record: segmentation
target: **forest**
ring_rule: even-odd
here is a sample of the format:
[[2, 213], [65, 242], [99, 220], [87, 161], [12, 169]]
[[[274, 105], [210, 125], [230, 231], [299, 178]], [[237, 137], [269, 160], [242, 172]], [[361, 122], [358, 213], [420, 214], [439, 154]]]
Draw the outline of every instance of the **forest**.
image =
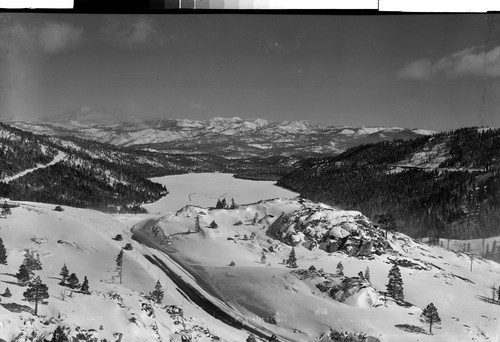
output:
[[[382, 142], [354, 147], [335, 157], [310, 159], [306, 161], [297, 169], [280, 179], [277, 184], [291, 190], [299, 192], [301, 196], [347, 209], [358, 210], [373, 218], [382, 213], [391, 213], [396, 219], [399, 230], [414, 237], [435, 237], [465, 239], [478, 238], [500, 235], [500, 166], [500, 130], [496, 129], [484, 130], [476, 128], [466, 128], [407, 141]], [[446, 148], [446, 158], [436, 168], [418, 167], [396, 168], [399, 162], [408, 158], [414, 153], [431, 150], [438, 144], [443, 144]]]

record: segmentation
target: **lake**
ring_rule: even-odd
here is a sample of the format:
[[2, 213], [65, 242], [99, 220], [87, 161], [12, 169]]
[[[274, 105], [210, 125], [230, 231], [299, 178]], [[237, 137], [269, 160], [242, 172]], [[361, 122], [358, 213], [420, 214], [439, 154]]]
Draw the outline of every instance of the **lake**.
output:
[[232, 197], [238, 205], [252, 203], [262, 200], [276, 198], [293, 198], [299, 195], [296, 193], [276, 186], [274, 181], [254, 181], [234, 178], [232, 174], [218, 173], [194, 173], [190, 174], [176, 175], [152, 178], [150, 180], [166, 186], [169, 192], [167, 196], [154, 203], [143, 205], [151, 213], [157, 213], [174, 212], [187, 205], [195, 205], [203, 207], [215, 207], [218, 198], [226, 198], [227, 202], [230, 206]]

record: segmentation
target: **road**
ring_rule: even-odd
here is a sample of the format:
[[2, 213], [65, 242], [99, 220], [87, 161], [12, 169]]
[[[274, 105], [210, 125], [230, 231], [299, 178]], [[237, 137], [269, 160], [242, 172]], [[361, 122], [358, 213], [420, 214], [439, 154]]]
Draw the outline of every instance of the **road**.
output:
[[[158, 257], [149, 255], [144, 255], [146, 259], [159, 268], [174, 282], [183, 296], [191, 301], [216, 319], [220, 320], [226, 324], [238, 329], [247, 331], [249, 334], [253, 334], [265, 341], [268, 341], [272, 333], [267, 333], [262, 331], [239, 320], [234, 316], [224, 310], [203, 296], [200, 292], [174, 272]], [[288, 341], [279, 336], [277, 341]]]

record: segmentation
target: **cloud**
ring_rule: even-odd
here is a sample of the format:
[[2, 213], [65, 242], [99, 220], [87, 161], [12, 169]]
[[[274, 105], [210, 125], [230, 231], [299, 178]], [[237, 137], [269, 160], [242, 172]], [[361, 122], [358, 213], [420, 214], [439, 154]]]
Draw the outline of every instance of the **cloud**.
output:
[[157, 37], [157, 30], [155, 27], [155, 22], [151, 17], [143, 16], [137, 16], [125, 15], [123, 16], [118, 16], [108, 17], [102, 31], [106, 39], [113, 41], [121, 45], [128, 46], [134, 46], [153, 42]]
[[479, 47], [473, 47], [452, 54], [441, 59], [436, 62], [432, 62], [426, 59], [417, 60], [406, 65], [398, 71], [397, 76], [404, 79], [419, 80], [428, 80], [440, 77], [444, 77], [453, 78], [470, 76], [477, 77], [500, 77], [500, 45], [487, 51]]
[[41, 29], [39, 36], [39, 41], [43, 49], [48, 52], [51, 53], [57, 52], [72, 48], [81, 42], [83, 34], [83, 29], [75, 27], [66, 23], [50, 22], [52, 23], [46, 23]]
[[40, 25], [33, 26], [29, 26], [18, 23], [13, 24], [5, 28], [0, 38], [0, 45], [4, 48], [24, 52], [42, 51], [48, 53], [56, 53], [73, 48], [81, 42], [83, 37], [83, 29], [64, 22], [52, 22], [46, 22]]

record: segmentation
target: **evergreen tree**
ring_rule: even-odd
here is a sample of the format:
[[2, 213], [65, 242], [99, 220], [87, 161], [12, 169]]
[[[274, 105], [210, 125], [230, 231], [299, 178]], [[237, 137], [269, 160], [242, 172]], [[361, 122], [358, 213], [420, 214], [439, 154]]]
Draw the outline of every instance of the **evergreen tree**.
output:
[[122, 284], [123, 262], [123, 249], [121, 249], [116, 259], [116, 265], [115, 270], [118, 272], [120, 284]]
[[297, 260], [295, 253], [295, 251], [294, 247], [292, 247], [292, 251], [290, 253], [287, 261], [288, 267], [295, 268], [299, 267], [298, 266], [296, 262]]
[[58, 326], [54, 332], [52, 337], [51, 342], [69, 342], [69, 340], [62, 327], [60, 326]]
[[8, 298], [12, 296], [12, 295], [9, 288], [7, 287], [5, 290], [4, 294], [2, 295], [7, 298]]
[[84, 275], [84, 280], [80, 288], [80, 291], [85, 294], [90, 294], [89, 290], [89, 286], [87, 277], [85, 276]]
[[392, 214], [387, 213], [383, 213], [381, 214], [376, 216], [377, 223], [379, 224], [381, 228], [385, 230], [385, 236], [387, 240], [387, 231], [390, 230], [392, 231], [397, 230], [397, 227], [395, 219]]
[[224, 208], [220, 199], [218, 199], [216, 205], [216, 209], [222, 209]]
[[7, 255], [6, 251], [2, 238], [0, 238], [0, 264], [8, 265], [7, 264]]
[[263, 252], [262, 251], [261, 260], [261, 264], [266, 264], [267, 262], [266, 254]]
[[233, 197], [231, 200], [230, 210], [231, 209], [236, 209], [237, 207], [236, 203], [235, 202]]
[[364, 277], [368, 282], [372, 281], [370, 279], [370, 271], [369, 267], [366, 267], [364, 275]]
[[428, 323], [429, 325], [429, 332], [432, 336], [432, 326], [441, 322], [441, 320], [439, 316], [436, 308], [433, 303], [430, 303], [423, 311], [420, 317], [420, 320], [424, 323]]
[[246, 342], [257, 342], [256, 338], [254, 334], [250, 334], [246, 340]]
[[26, 286], [32, 278], [34, 274], [24, 263], [20, 265], [17, 275], [16, 273], [16, 277], [18, 280], [18, 284], [21, 286]]
[[161, 285], [160, 281], [158, 280], [153, 291], [149, 293], [149, 298], [154, 302], [158, 304], [161, 304], [164, 297], [164, 292]]
[[363, 272], [361, 271], [358, 272], [358, 277], [362, 279], [364, 278]]
[[497, 290], [497, 299], [500, 303], [500, 285]]
[[230, 266], [235, 266], [235, 262], [233, 261], [231, 261], [229, 265]]
[[23, 262], [29, 270], [35, 271], [36, 270], [42, 270], [42, 266], [38, 252], [33, 250], [25, 249], [25, 254]]
[[221, 201], [221, 209], [227, 209], [228, 207], [227, 203], [225, 198], [224, 197]]
[[71, 273], [71, 274], [67, 279], [67, 284], [71, 289], [75, 289], [78, 288], [79, 284], [79, 280], [76, 275], [75, 273]]
[[47, 285], [43, 284], [39, 276], [37, 276], [30, 284], [26, 291], [23, 294], [25, 299], [30, 302], [35, 302], [35, 311], [34, 313], [36, 317], [38, 313], [38, 303], [44, 299], [49, 298], [48, 289]]
[[[492, 301], [495, 301], [495, 297], [497, 290], [495, 284], [491, 287], [492, 293]], [[500, 286], [499, 287], [500, 289]]]
[[259, 216], [258, 213], [255, 213], [254, 217], [252, 221], [252, 224], [255, 225], [258, 223]]
[[60, 274], [62, 277], [62, 279], [60, 283], [62, 285], [64, 285], [67, 278], [69, 274], [69, 272], [67, 268], [66, 264], [64, 264], [61, 270]]
[[278, 339], [276, 335], [274, 334], [272, 334], [268, 341], [269, 342], [278, 342]]
[[337, 271], [337, 275], [344, 276], [344, 273], [343, 272], [344, 268], [342, 262], [339, 262], [337, 265], [336, 269]]
[[389, 272], [389, 281], [387, 285], [386, 286], [387, 290], [387, 294], [396, 300], [404, 300], [403, 287], [403, 283], [401, 275], [399, 268], [396, 264], [394, 264]]
[[216, 220], [214, 220], [210, 223], [209, 228], [216, 229], [218, 228], [218, 226], [216, 222], [214, 221]]
[[8, 201], [4, 201], [4, 205], [3, 203], [1, 214], [4, 215], [9, 215], [11, 214], [11, 210], [7, 202]]

